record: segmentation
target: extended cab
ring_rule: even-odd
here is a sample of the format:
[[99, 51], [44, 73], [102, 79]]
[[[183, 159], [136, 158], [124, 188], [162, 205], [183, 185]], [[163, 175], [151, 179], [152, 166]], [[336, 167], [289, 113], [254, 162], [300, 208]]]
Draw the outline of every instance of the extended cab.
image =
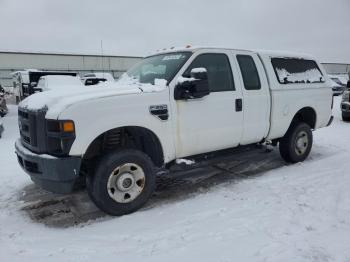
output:
[[116, 84], [99, 89], [88, 87], [82, 91], [40, 93], [25, 99], [19, 106], [18, 112], [21, 138], [15, 144], [19, 163], [35, 183], [48, 190], [60, 193], [69, 193], [82, 181], [86, 181], [87, 190], [93, 202], [101, 209], [110, 215], [123, 215], [139, 209], [150, 197], [155, 187], [155, 174], [161, 168], [169, 168], [177, 159], [265, 141], [279, 146], [282, 158], [291, 163], [303, 161], [309, 155], [313, 141], [312, 131], [329, 125], [332, 120], [332, 90], [323, 67], [313, 57], [285, 53], [207, 48], [185, 48], [157, 54], [146, 58], [132, 68]]

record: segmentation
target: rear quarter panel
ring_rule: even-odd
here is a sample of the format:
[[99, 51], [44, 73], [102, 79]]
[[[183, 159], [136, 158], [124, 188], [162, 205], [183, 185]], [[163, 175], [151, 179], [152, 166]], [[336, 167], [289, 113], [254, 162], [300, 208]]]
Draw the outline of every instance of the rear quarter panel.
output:
[[[265, 67], [265, 68], [269, 81], [271, 93], [271, 103], [270, 126], [269, 133], [267, 139], [274, 139], [283, 137], [287, 131], [295, 115], [302, 109], [306, 107], [312, 108], [316, 114], [316, 124], [315, 129], [321, 128], [327, 126], [328, 123], [332, 114], [332, 102], [333, 96], [331, 87], [329, 83], [327, 75], [323, 67], [318, 62], [318, 65], [325, 79], [325, 83], [302, 84], [280, 84], [277, 79], [276, 75], [271, 63], [271, 56], [267, 55], [260, 55]], [[316, 61], [313, 57], [302, 57], [304, 58]]]

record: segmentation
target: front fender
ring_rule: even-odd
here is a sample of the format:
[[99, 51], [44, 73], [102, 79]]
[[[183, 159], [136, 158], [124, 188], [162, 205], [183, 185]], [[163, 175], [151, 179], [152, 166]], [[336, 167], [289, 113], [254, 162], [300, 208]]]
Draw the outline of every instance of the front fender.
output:
[[72, 105], [59, 115], [59, 119], [66, 119], [73, 120], [75, 124], [76, 138], [70, 151], [71, 156], [83, 156], [91, 143], [100, 135], [112, 129], [129, 126], [141, 127], [149, 130], [157, 136], [163, 149], [165, 163], [175, 159], [175, 151], [172, 133], [172, 127], [171, 122], [172, 116], [170, 115], [168, 120], [164, 121], [150, 114], [149, 107], [152, 105], [163, 104], [167, 104], [168, 98], [166, 91], [161, 93], [152, 93], [140, 94], [136, 96], [126, 97], [122, 99], [115, 97], [82, 102]]

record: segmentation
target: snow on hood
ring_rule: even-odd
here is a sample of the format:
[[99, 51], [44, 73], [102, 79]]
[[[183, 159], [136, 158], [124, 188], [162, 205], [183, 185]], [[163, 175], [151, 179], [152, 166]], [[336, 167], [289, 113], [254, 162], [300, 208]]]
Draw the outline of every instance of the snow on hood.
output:
[[42, 109], [50, 109], [50, 114], [58, 114], [66, 108], [73, 104], [84, 101], [101, 98], [114, 96], [136, 94], [142, 93], [159, 92], [166, 89], [166, 83], [163, 79], [155, 82], [155, 85], [149, 84], [144, 84], [137, 82], [130, 83], [122, 82], [121, 83], [117, 82], [113, 83], [109, 82], [100, 87], [91, 86], [91, 87], [75, 87], [71, 89], [64, 88], [63, 90], [54, 90], [45, 92], [37, 93], [26, 98], [19, 105], [19, 107], [29, 110], [34, 111]]

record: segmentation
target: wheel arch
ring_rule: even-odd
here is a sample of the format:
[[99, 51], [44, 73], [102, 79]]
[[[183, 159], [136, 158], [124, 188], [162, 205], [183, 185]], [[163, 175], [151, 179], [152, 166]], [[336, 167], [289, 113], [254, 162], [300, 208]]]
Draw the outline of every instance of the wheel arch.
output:
[[97, 136], [88, 146], [86, 151], [83, 157], [83, 161], [86, 160], [93, 159], [104, 153], [104, 152], [114, 150], [120, 148], [131, 148], [139, 150], [143, 152], [149, 156], [153, 162], [157, 167], [162, 167], [164, 164], [164, 152], [163, 147], [159, 138], [153, 131], [147, 128], [139, 126], [121, 126], [123, 127], [114, 128], [106, 131]]
[[303, 122], [307, 124], [313, 129], [317, 128], [316, 127], [317, 118], [317, 114], [315, 109], [311, 107], [305, 107], [301, 109], [294, 115], [293, 121], [297, 121], [296, 120]]
[[316, 110], [314, 108], [310, 107], [304, 107], [298, 111], [294, 116], [288, 129], [288, 131], [290, 127], [297, 122], [303, 122], [309, 125], [311, 129], [315, 129], [316, 128], [317, 118]]

